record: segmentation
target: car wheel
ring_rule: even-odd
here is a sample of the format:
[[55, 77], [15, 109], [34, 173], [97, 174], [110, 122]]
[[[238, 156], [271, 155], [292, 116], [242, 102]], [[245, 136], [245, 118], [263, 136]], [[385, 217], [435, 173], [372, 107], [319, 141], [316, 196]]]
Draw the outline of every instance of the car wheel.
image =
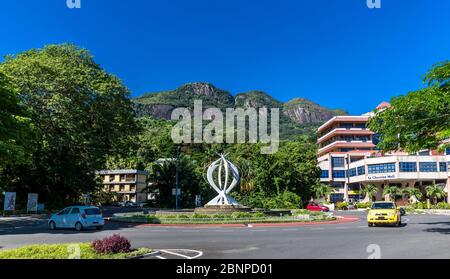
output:
[[83, 227], [81, 223], [79, 222], [78, 221], [75, 225], [75, 230], [78, 231], [82, 231], [83, 229]]
[[98, 230], [102, 230], [103, 228], [103, 226], [97, 226], [96, 229]]
[[368, 227], [373, 227], [373, 224], [372, 223], [368, 223]]
[[49, 226], [50, 231], [51, 230], [55, 230], [56, 229], [56, 225], [54, 221], [51, 221], [48, 226]]

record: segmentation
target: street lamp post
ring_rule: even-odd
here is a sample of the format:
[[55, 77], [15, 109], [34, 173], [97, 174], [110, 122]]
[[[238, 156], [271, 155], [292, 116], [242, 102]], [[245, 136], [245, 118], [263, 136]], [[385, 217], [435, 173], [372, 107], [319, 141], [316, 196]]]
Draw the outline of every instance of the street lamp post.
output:
[[180, 152], [180, 148], [178, 145], [177, 150], [176, 167], [176, 210], [180, 209], [179, 208], [179, 162]]

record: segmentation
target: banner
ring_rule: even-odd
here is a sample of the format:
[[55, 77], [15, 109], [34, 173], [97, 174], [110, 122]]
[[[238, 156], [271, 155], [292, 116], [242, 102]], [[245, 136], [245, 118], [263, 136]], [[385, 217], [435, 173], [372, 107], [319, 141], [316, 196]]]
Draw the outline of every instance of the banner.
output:
[[37, 212], [38, 210], [38, 194], [33, 193], [29, 193], [28, 196], [27, 208], [27, 212]]
[[5, 192], [4, 195], [5, 193], [4, 207], [4, 211], [14, 211], [15, 209], [16, 197], [16, 193], [14, 192]]

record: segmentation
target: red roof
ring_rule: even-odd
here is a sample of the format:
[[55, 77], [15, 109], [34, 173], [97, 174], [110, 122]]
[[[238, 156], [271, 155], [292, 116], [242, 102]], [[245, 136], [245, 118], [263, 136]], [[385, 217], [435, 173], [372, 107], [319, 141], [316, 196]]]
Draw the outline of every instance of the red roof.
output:
[[376, 108], [377, 110], [385, 108], [389, 108], [391, 107], [390, 103], [383, 101], [383, 102], [379, 104]]

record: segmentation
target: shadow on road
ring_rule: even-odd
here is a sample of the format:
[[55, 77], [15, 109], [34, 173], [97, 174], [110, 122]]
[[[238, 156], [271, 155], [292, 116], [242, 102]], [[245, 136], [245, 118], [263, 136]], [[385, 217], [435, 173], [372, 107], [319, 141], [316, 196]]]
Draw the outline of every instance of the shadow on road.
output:
[[430, 228], [423, 230], [426, 232], [439, 233], [447, 235], [450, 234], [450, 222], [428, 222], [426, 223], [420, 223], [418, 224], [427, 225], [431, 225], [429, 226], [436, 225], [434, 226], [438, 225], [449, 226], [447, 227], [440, 227]]
[[90, 228], [79, 232], [74, 229], [65, 229], [49, 230], [47, 226], [47, 221], [43, 219], [40, 223], [26, 224], [20, 224], [22, 225], [15, 224], [7, 227], [3, 227], [0, 231], [0, 236], [5, 235], [20, 235], [45, 234], [66, 235], [75, 234], [92, 234], [97, 232], [106, 231], [114, 231], [134, 227], [141, 224], [123, 223], [107, 223], [102, 230], [98, 230], [94, 228]]

